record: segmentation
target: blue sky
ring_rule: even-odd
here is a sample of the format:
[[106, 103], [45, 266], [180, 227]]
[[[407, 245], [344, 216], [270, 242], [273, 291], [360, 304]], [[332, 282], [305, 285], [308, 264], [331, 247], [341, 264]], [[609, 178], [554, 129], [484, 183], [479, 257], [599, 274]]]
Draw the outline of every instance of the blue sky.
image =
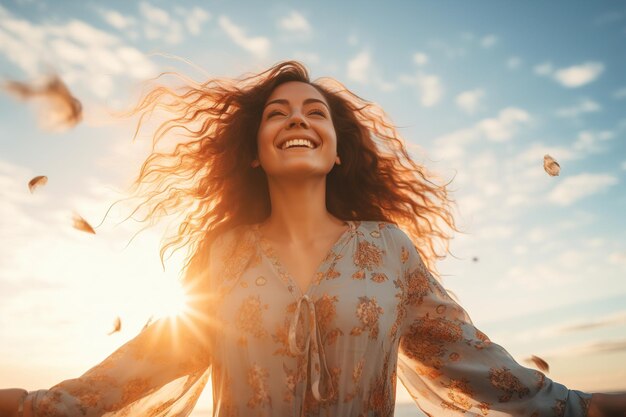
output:
[[[626, 389], [626, 227], [623, 220], [626, 204], [626, 4], [612, 1], [492, 2], [426, 1], [396, 2], [275, 2], [177, 1], [40, 2], [34, 1], [3, 1], [0, 6], [0, 75], [6, 79], [35, 80], [55, 70], [84, 104], [84, 121], [71, 131], [51, 133], [39, 128], [35, 109], [4, 94], [0, 98], [0, 337], [11, 342], [0, 345], [0, 386], [19, 385], [34, 389], [80, 374], [138, 331], [147, 317], [166, 299], [180, 259], [174, 256], [163, 273], [157, 256], [161, 227], [145, 233], [125, 247], [137, 225], [106, 222], [94, 237], [75, 231], [68, 220], [74, 210], [96, 225], [106, 210], [132, 180], [147, 149], [147, 132], [131, 143], [134, 120], [115, 120], [108, 111], [128, 107], [139, 97], [141, 82], [163, 71], [177, 70], [197, 80], [259, 71], [280, 60], [297, 59], [308, 65], [313, 77], [330, 76], [340, 80], [360, 96], [380, 104], [399, 127], [413, 156], [445, 180], [452, 180], [459, 226], [466, 232], [451, 241], [454, 255], [440, 264], [445, 286], [453, 291], [480, 328], [521, 362], [534, 353], [552, 364], [548, 376], [571, 387], [589, 391]], [[561, 175], [551, 178], [542, 169], [544, 153], [552, 156], [561, 164]], [[49, 175], [49, 184], [31, 196], [25, 185], [34, 175]], [[124, 317], [123, 332], [106, 336], [115, 314]], [[399, 388], [399, 401], [411, 401]]]

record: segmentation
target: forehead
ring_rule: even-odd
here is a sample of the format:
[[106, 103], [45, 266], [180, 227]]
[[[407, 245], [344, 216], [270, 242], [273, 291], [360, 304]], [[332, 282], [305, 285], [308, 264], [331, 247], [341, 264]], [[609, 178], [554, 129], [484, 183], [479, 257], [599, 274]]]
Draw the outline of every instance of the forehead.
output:
[[283, 99], [288, 101], [292, 104], [301, 104], [304, 100], [312, 98], [320, 100], [327, 104], [326, 100], [322, 94], [317, 89], [311, 85], [306, 83], [295, 81], [291, 81], [282, 84], [275, 88], [268, 99], [267, 102], [278, 99]]

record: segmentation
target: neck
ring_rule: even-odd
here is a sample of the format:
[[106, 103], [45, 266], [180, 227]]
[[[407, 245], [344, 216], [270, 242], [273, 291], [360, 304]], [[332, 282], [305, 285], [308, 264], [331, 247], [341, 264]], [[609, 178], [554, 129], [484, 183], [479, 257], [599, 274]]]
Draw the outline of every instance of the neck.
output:
[[326, 210], [326, 177], [313, 179], [305, 181], [269, 180], [269, 189], [271, 204], [271, 214], [264, 224], [265, 235], [273, 240], [292, 243], [304, 243], [313, 240], [326, 230], [328, 230], [328, 226], [341, 226], [344, 222], [336, 218]]

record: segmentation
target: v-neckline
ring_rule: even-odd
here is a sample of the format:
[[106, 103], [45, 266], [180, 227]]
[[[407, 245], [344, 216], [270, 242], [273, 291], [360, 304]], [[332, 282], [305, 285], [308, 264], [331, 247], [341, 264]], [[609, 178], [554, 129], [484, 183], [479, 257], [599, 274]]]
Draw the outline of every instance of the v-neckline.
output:
[[319, 283], [317, 276], [323, 272], [323, 267], [327, 264], [333, 265], [336, 261], [344, 245], [348, 242], [348, 238], [353, 235], [356, 228], [354, 221], [345, 220], [348, 226], [347, 230], [344, 230], [324, 256], [311, 276], [307, 289], [303, 290], [293, 276], [284, 266], [277, 253], [270, 243], [262, 234], [260, 230], [260, 223], [253, 224], [252, 228], [256, 241], [260, 248], [262, 253], [272, 264], [289, 291], [293, 294], [295, 289], [300, 297], [312, 292]]

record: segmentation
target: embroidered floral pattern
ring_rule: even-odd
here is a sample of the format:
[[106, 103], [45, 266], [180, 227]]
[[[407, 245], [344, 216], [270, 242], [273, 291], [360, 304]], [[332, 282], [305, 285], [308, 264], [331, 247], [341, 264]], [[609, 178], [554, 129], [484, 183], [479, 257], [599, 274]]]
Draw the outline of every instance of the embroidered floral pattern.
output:
[[517, 377], [513, 374], [509, 368], [505, 367], [493, 368], [489, 370], [489, 377], [491, 385], [495, 388], [504, 392], [505, 393], [497, 398], [501, 402], [509, 402], [516, 393], [518, 398], [522, 398], [530, 393], [529, 389], [523, 385]]
[[354, 326], [350, 334], [354, 336], [358, 336], [364, 331], [370, 331], [370, 339], [375, 339], [378, 337], [379, 329], [379, 316], [384, 313], [383, 308], [379, 306], [375, 298], [370, 298], [366, 296], [359, 297], [360, 302], [357, 307], [356, 314], [361, 322], [361, 326]]

